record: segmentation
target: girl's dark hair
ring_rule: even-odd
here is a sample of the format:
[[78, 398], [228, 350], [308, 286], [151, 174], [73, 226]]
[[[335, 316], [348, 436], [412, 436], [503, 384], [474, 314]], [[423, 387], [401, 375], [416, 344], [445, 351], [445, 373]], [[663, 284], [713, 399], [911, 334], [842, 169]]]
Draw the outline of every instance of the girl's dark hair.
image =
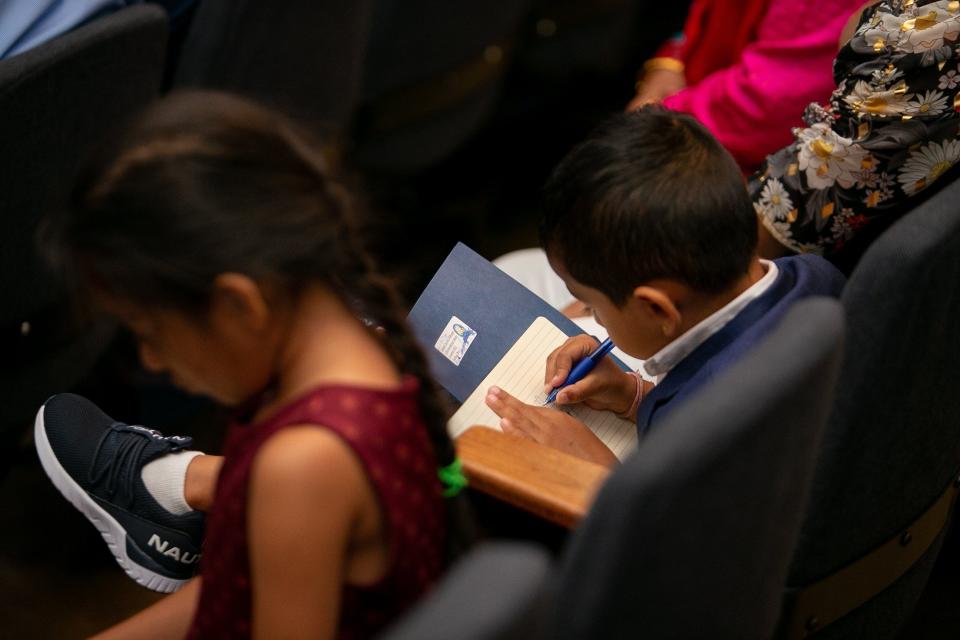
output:
[[548, 253], [557, 257], [575, 279], [606, 294], [615, 304], [624, 304], [633, 288], [658, 277], [678, 280], [703, 293], [720, 293], [747, 272], [757, 245], [757, 222], [739, 169], [732, 157], [707, 130], [692, 117], [652, 106], [634, 112], [615, 116], [602, 123], [558, 164], [544, 188], [541, 242]]
[[[64, 275], [79, 274], [72, 284], [78, 289], [91, 286], [108, 294], [149, 307], [166, 306], [193, 313], [207, 309], [212, 282], [219, 273], [236, 272], [276, 284], [293, 297], [312, 283], [323, 283], [343, 301], [383, 344], [398, 368], [420, 379], [419, 403], [439, 466], [449, 465], [456, 456], [446, 428], [447, 412], [429, 375], [426, 359], [407, 326], [396, 289], [377, 269], [359, 239], [358, 204], [337, 179], [329, 162], [304, 132], [279, 115], [243, 99], [217, 92], [189, 92], [171, 95], [143, 113], [104, 146], [82, 172], [65, 211], [46, 225], [45, 242], [48, 253]], [[467, 544], [472, 531], [463, 495], [446, 502], [449, 516], [448, 551], [451, 558]]]

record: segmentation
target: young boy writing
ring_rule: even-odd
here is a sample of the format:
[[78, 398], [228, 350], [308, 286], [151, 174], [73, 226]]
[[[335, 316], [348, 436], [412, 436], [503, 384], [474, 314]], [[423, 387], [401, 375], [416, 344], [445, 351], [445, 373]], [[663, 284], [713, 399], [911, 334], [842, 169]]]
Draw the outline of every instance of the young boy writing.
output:
[[[620, 350], [645, 361], [646, 372], [658, 380], [655, 385], [622, 371], [607, 357], [585, 379], [560, 391], [557, 405], [584, 403], [595, 409], [610, 410], [636, 421], [641, 436], [656, 425], [669, 411], [758, 343], [796, 300], [813, 295], [839, 296], [845, 278], [829, 262], [809, 254], [771, 261], [758, 259], [756, 218], [736, 162], [694, 118], [653, 107], [615, 117], [603, 124], [562, 161], [546, 184], [541, 239], [551, 266], [574, 296], [588, 305]], [[602, 464], [613, 465], [617, 459], [587, 427], [574, 418], [552, 408], [526, 405], [497, 387], [490, 388], [485, 402], [501, 417], [501, 429]], [[597, 342], [587, 335], [570, 339], [548, 357], [544, 381], [547, 390], [563, 383], [572, 366], [596, 348]]]
[[[629, 354], [646, 360], [645, 370], [659, 381], [653, 386], [605, 359], [587, 377], [557, 394], [560, 405], [582, 402], [594, 408], [613, 411], [636, 421], [641, 435], [653, 427], [677, 404], [759, 342], [796, 300], [811, 295], [839, 295], [845, 278], [825, 260], [807, 254], [768, 262], [757, 257], [757, 223], [737, 165], [720, 144], [693, 118], [652, 106], [608, 120], [561, 162], [546, 185], [541, 238], [551, 265], [574, 296], [588, 304], [615, 344]], [[502, 429], [608, 466], [617, 459], [585, 425], [555, 408], [526, 405], [495, 386], [488, 391], [487, 404], [500, 416]], [[173, 520], [210, 507], [223, 458], [180, 452], [152, 460], [150, 473], [143, 476], [146, 489]], [[550, 355], [545, 368], [545, 387], [561, 385], [574, 364], [596, 348], [596, 341], [587, 335], [572, 338]]]

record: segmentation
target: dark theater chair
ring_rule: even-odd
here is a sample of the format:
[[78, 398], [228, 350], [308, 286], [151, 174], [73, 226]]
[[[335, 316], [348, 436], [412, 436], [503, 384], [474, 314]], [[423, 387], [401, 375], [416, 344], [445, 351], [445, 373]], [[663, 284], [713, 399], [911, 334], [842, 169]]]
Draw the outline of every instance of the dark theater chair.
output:
[[0, 450], [10, 455], [12, 442], [29, 426], [38, 406], [51, 394], [71, 388], [89, 370], [109, 340], [111, 328], [92, 323], [80, 323], [40, 257], [35, 237], [40, 219], [66, 195], [82, 157], [101, 136], [158, 96], [163, 68], [167, 33], [166, 13], [154, 5], [131, 7], [103, 17], [27, 52], [0, 62], [0, 215], [0, 288], [3, 298], [0, 308], [0, 433], [4, 441]]

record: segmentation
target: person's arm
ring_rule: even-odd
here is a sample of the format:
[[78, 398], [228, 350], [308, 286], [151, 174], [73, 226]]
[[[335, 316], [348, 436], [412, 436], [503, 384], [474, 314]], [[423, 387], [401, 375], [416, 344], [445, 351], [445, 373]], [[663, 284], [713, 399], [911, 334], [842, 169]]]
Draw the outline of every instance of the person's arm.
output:
[[638, 81], [636, 85], [636, 95], [626, 107], [626, 111], [632, 111], [649, 104], [662, 101], [667, 97], [678, 93], [687, 86], [681, 61], [671, 58], [661, 59], [655, 58], [646, 63], [642, 80]]
[[863, 12], [868, 8], [879, 2], [879, 0], [869, 0], [859, 9], [852, 14], [845, 25], [841, 33], [838, 43], [838, 49], [842, 48], [853, 36], [857, 29]]
[[[956, 164], [956, 155], [946, 151], [954, 147], [960, 127], [960, 115], [949, 106], [956, 102], [958, 90], [956, 69], [926, 63], [939, 53], [942, 39], [920, 36], [908, 51], [899, 45], [879, 47], [869, 25], [861, 34], [852, 29], [852, 38], [835, 57], [836, 89], [829, 105], [810, 105], [805, 115], [806, 127], [794, 129], [794, 143], [770, 155], [747, 186], [754, 208], [765, 228], [760, 242], [773, 240], [791, 251], [820, 254], [850, 266], [864, 249], [863, 240], [913, 207], [911, 200], [938, 182], [954, 178], [946, 169]], [[904, 20], [913, 14], [903, 15], [897, 5], [882, 3], [860, 16], [860, 22], [879, 23]], [[891, 96], [890, 102], [867, 106], [870, 95]], [[900, 87], [909, 87], [910, 94], [900, 96]], [[778, 247], [768, 244], [767, 254]], [[908, 32], [900, 32], [898, 37], [910, 37]], [[873, 71], [884, 69], [879, 77]]]
[[248, 510], [248, 526], [253, 604], [253, 637], [258, 638], [333, 638], [337, 630], [341, 593], [347, 569], [347, 555], [356, 549], [352, 543], [364, 506], [378, 509], [375, 497], [359, 461], [346, 444], [330, 431], [307, 426], [289, 428], [271, 438], [258, 454], [252, 470]]
[[[645, 62], [635, 85], [635, 96], [628, 104], [625, 110], [631, 111], [653, 102], [658, 102], [682, 89], [686, 86], [684, 71], [683, 53], [685, 41], [685, 32], [680, 32], [664, 42], [653, 56]], [[687, 21], [696, 10], [692, 6], [688, 11]]]
[[[625, 415], [631, 406], [636, 394], [636, 379], [619, 368], [610, 357], [604, 357], [588, 375], [578, 382], [563, 388], [557, 395], [556, 401], [558, 405], [564, 405], [582, 403], [596, 410], [606, 410]], [[563, 383], [576, 364], [595, 350], [598, 343], [592, 336], [581, 335], [570, 338], [548, 356], [545, 367], [544, 380], [544, 391], [546, 392]]]
[[619, 463], [615, 455], [585, 424], [561, 411], [548, 407], [541, 407], [525, 404], [505, 391], [497, 387], [491, 387], [485, 399], [486, 404], [501, 418], [499, 426], [505, 433], [527, 438], [585, 460], [597, 463], [607, 467], [612, 467]]
[[663, 103], [666, 107], [691, 114], [704, 124], [733, 155], [741, 166], [753, 170], [769, 153], [791, 142], [791, 127], [800, 125], [804, 107], [811, 102], [827, 100], [833, 88], [832, 62], [836, 53], [838, 37], [850, 14], [860, 6], [861, 0], [807, 0], [801, 1], [773, 0], [759, 27], [756, 40], [744, 49], [739, 63], [719, 71], [665, 99]]
[[200, 591], [201, 578], [195, 578], [175, 593], [163, 599], [124, 621], [94, 636], [92, 640], [171, 640], [184, 638], [193, 619]]
[[[490, 387], [484, 402], [501, 418], [499, 426], [506, 433], [524, 437], [583, 459], [612, 467], [619, 462], [610, 449], [582, 422], [556, 409], [525, 404], [498, 387]], [[557, 405], [585, 404], [594, 409], [612, 411], [633, 420], [636, 409], [634, 401], [638, 393], [637, 378], [623, 371], [609, 358], [603, 358], [585, 379], [561, 389], [556, 398]], [[597, 347], [597, 341], [590, 336], [580, 335], [569, 339], [549, 355], [545, 366], [544, 385], [545, 392], [562, 383], [577, 362], [591, 353]]]

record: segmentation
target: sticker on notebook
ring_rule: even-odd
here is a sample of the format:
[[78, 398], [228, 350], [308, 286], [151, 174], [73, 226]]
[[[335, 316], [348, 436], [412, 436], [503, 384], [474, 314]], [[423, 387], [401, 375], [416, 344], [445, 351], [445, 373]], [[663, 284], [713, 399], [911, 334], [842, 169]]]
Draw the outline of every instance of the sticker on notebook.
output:
[[478, 333], [454, 315], [449, 321], [435, 344], [435, 348], [454, 364], [458, 366]]

